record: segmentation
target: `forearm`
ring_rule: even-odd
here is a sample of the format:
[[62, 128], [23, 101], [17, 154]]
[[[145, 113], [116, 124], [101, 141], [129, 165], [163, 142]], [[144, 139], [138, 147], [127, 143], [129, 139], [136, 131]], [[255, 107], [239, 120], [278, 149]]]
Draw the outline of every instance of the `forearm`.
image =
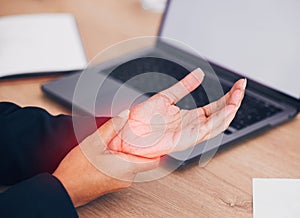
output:
[[60, 162], [72, 148], [76, 146], [78, 142], [95, 131], [97, 127], [101, 125], [109, 119], [107, 118], [95, 118], [90, 116], [82, 117], [76, 117], [77, 121], [80, 125], [76, 133], [81, 133], [76, 135], [73, 126], [73, 117], [64, 115], [54, 116], [42, 109], [34, 107], [28, 107], [22, 108], [12, 103], [2, 102], [0, 105], [0, 177], [0, 184], [10, 185], [35, 175], [39, 173], [46, 172], [52, 173], [57, 167]]
[[38, 217], [50, 217], [48, 218], [57, 217], [78, 217], [75, 209], [70, 198], [62, 184], [53, 176], [47, 173], [43, 173], [15, 185], [11, 187], [3, 193], [0, 193], [0, 217], [31, 217], [33, 218]]

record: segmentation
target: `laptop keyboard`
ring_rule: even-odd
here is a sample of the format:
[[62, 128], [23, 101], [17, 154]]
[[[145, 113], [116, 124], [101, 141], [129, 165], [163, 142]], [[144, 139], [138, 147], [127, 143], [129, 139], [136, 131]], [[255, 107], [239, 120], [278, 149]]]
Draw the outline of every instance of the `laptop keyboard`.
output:
[[[129, 85], [138, 90], [144, 93], [148, 93], [150, 95], [162, 90], [172, 85], [175, 81], [170, 80], [170, 76], [177, 80], [181, 79], [190, 72], [178, 64], [170, 61], [158, 58], [147, 57], [148, 58], [135, 59], [119, 66], [110, 73], [110, 76], [121, 81], [122, 82], [127, 84], [130, 79]], [[281, 109], [271, 104], [246, 93], [242, 104], [230, 126], [225, 132], [225, 134], [230, 134], [234, 132], [256, 123], [274, 115], [282, 111]], [[191, 106], [191, 100], [187, 97], [183, 98], [177, 105], [182, 108], [189, 109], [196, 107], [200, 107], [209, 103], [208, 99], [202, 86], [199, 86], [196, 90], [191, 93], [193, 100]], [[136, 76], [148, 72], [158, 72], [169, 76], [162, 76], [158, 74], [150, 74], [150, 78], [147, 78], [147, 75], [139, 77]], [[230, 90], [231, 86], [221, 84], [225, 93]], [[152, 92], [148, 90], [156, 90]]]
[[[283, 110], [279, 108], [265, 101], [264, 101], [246, 93], [242, 103], [234, 119], [230, 125], [230, 128], [224, 132], [226, 133], [224, 134], [231, 134], [232, 132], [230, 129], [232, 128], [235, 130], [240, 130], [251, 125], [268, 118], [282, 111]], [[232, 87], [227, 85], [223, 84], [222, 85], [225, 94]]]
[[[264, 101], [261, 100], [247, 94], [246, 94], [241, 106], [237, 113], [236, 117], [235, 118], [230, 125], [232, 127], [236, 130], [240, 130], [246, 127], [256, 123], [274, 115], [282, 111], [281, 109]], [[230, 134], [229, 130], [225, 133]]]

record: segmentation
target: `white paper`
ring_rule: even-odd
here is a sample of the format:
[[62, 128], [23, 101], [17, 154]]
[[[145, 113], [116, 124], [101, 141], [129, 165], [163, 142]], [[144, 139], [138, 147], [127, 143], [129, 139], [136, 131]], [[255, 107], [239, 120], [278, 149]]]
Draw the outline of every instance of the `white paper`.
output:
[[300, 218], [300, 179], [262, 179], [254, 178], [253, 181], [253, 210], [254, 218], [269, 218], [267, 217], [276, 218]]
[[73, 16], [69, 14], [33, 14], [31, 15], [25, 15], [9, 16], [0, 18], [0, 77], [10, 75], [28, 73], [33, 73], [65, 71], [82, 69], [86, 66], [87, 61], [75, 20]]

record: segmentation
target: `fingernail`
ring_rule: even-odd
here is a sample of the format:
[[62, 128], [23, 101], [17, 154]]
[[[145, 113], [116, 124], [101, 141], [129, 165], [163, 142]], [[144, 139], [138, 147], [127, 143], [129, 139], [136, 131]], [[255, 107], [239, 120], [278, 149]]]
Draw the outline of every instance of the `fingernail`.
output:
[[247, 79], [245, 77], [243, 85], [243, 89], [245, 90], [247, 85]]
[[129, 116], [130, 110], [127, 109], [127, 110], [122, 111], [118, 116], [122, 118], [128, 118]]
[[202, 70], [202, 69], [198, 67], [198, 68], [195, 69], [200, 72], [204, 77], [205, 75], [205, 74]]
[[195, 68], [197, 69], [193, 70], [193, 73], [199, 81], [202, 81], [205, 76], [204, 72], [199, 68]]

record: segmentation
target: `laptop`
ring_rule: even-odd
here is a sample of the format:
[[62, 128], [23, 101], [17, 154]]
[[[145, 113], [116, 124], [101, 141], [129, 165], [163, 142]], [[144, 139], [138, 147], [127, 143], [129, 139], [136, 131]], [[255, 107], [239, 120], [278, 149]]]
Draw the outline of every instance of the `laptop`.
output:
[[[181, 152], [174, 152], [167, 156], [168, 161], [174, 161], [182, 164], [197, 160], [205, 155], [211, 156], [218, 150], [256, 133], [264, 131], [294, 118], [298, 113], [300, 106], [300, 76], [298, 62], [300, 54], [300, 2], [292, 0], [282, 1], [258, 0], [245, 1], [231, 0], [226, 1], [204, 0], [169, 0], [162, 20], [157, 40], [154, 46], [135, 52], [131, 52], [103, 63], [95, 65], [83, 79], [81, 72], [44, 84], [41, 89], [48, 95], [56, 100], [85, 112], [98, 116], [109, 116], [114, 115], [126, 108], [145, 100], [152, 94], [169, 86], [173, 83], [169, 78], [181, 79], [191, 70], [200, 67], [206, 74], [203, 84], [191, 94], [194, 101], [190, 101], [185, 98], [177, 104], [180, 107], [188, 109], [205, 105], [211, 100], [217, 99], [230, 89], [233, 83], [240, 78], [248, 77], [248, 85], [244, 100], [235, 118], [226, 131], [213, 139]], [[166, 77], [157, 77], [153, 73], [148, 77], [137, 79], [139, 74], [149, 72], [163, 73]], [[219, 83], [223, 93], [214, 93]], [[167, 37], [182, 42], [187, 46], [182, 46]], [[207, 95], [207, 91], [213, 93], [210, 99]], [[105, 81], [99, 90], [99, 84]], [[112, 100], [115, 96], [118, 91], [117, 99]], [[105, 78], [109, 71], [109, 78]], [[122, 85], [123, 90], [118, 92]]]

